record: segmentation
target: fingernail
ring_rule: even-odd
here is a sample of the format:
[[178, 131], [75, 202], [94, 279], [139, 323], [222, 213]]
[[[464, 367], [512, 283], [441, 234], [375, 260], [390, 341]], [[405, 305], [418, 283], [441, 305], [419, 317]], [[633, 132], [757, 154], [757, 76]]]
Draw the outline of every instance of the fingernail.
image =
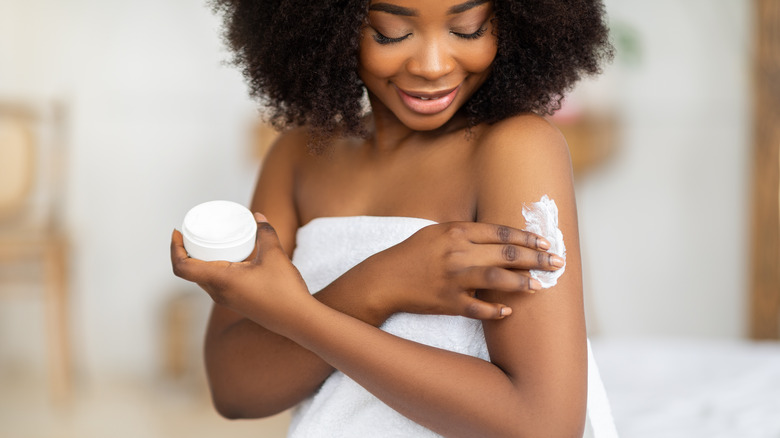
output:
[[541, 284], [538, 280], [534, 279], [531, 279], [530, 282], [530, 286], [533, 291], [542, 289], [542, 285]]
[[512, 309], [509, 307], [502, 307], [500, 310], [500, 315], [501, 317], [505, 317], [511, 315], [512, 313]]
[[538, 243], [538, 247], [543, 250], [546, 250], [550, 248], [552, 246], [551, 245], [547, 240], [542, 238], [543, 239], [539, 239]]
[[561, 268], [565, 265], [565, 260], [562, 258], [558, 256], [552, 256], [550, 260], [550, 262], [554, 267]]
[[255, 212], [254, 215], [256, 222], [267, 222], [267, 218], [263, 215], [261, 213]]

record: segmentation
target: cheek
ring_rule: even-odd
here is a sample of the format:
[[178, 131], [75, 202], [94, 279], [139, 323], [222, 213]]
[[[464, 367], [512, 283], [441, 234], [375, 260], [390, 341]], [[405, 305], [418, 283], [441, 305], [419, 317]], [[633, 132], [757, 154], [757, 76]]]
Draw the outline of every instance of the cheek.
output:
[[497, 51], [497, 46], [495, 38], [486, 39], [484, 44], [477, 48], [473, 48], [469, 51], [468, 56], [461, 57], [461, 64], [465, 70], [474, 73], [480, 73], [488, 69], [492, 64], [495, 58]]
[[[399, 54], [389, 47], [384, 47], [377, 44], [374, 40], [370, 29], [364, 29], [361, 36], [361, 40], [359, 46], [359, 70], [361, 76], [368, 75], [374, 77], [384, 78], [392, 76], [398, 71], [399, 65]], [[367, 78], [362, 78], [365, 82]]]
[[374, 77], [387, 78], [395, 75], [403, 65], [403, 58], [391, 50], [385, 49], [381, 51], [373, 41], [362, 41], [359, 54], [359, 62], [361, 74], [369, 75]]

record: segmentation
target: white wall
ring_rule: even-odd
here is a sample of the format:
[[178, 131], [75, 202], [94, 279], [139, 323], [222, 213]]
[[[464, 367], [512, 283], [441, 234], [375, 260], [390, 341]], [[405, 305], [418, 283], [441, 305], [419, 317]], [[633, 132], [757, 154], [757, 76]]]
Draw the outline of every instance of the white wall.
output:
[[606, 335], [671, 335], [740, 337], [745, 331], [746, 322], [749, 186], [747, 181], [750, 149], [749, 65], [751, 58], [750, 2], [735, 0], [662, 0], [650, 2], [639, 0], [611, 0], [606, 3], [613, 25], [634, 28], [640, 42], [639, 63], [630, 63], [619, 55], [604, 77], [590, 87], [607, 93], [623, 122], [622, 143], [615, 157], [597, 174], [584, 176], [577, 188], [587, 280], [586, 289], [596, 304], [590, 322], [595, 331]]
[[[90, 376], [106, 372], [154, 374], [159, 364], [161, 308], [167, 297], [189, 287], [169, 274], [168, 237], [189, 207], [205, 199], [224, 198], [247, 202], [258, 166], [249, 153], [246, 134], [254, 111], [239, 73], [220, 64], [229, 57], [221, 47], [217, 20], [203, 3], [180, 0], [68, 0], [4, 0], [0, 5], [0, 97], [63, 98], [72, 106], [67, 220], [74, 236], [73, 272], [75, 341], [79, 367]], [[616, 105], [625, 123], [622, 148], [611, 164], [579, 181], [578, 193], [588, 289], [596, 306], [590, 324], [606, 335], [705, 335], [734, 337], [743, 333], [747, 229], [746, 173], [749, 133], [747, 93], [748, 2], [693, 0], [612, 0], [607, 3], [613, 19], [634, 26], [641, 37], [642, 55], [638, 67], [614, 65], [598, 84]], [[7, 336], [9, 329], [0, 322], [0, 335]]]
[[216, 19], [203, 2], [174, 1], [34, 0], [5, 0], [0, 7], [0, 95], [7, 98], [64, 99], [70, 106], [71, 122], [67, 220], [74, 236], [73, 291], [74, 341], [78, 365], [89, 375], [106, 371], [154, 373], [159, 365], [161, 307], [168, 297], [190, 286], [172, 276], [168, 256], [169, 235], [191, 205], [219, 197], [245, 203], [249, 200], [257, 168], [248, 145], [248, 130], [255, 112], [239, 73], [221, 64], [230, 57], [222, 47]]

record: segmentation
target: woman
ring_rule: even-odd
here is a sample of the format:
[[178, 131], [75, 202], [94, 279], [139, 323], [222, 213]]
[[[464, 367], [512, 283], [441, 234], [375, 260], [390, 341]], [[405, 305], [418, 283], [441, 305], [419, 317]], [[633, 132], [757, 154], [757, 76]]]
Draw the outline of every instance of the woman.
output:
[[[566, 141], [542, 115], [558, 108], [562, 94], [583, 74], [598, 73], [601, 60], [611, 57], [600, 1], [391, 0], [316, 2], [295, 0], [264, 2], [216, 0], [215, 6], [226, 18], [226, 37], [256, 97], [263, 99], [276, 126], [288, 128], [267, 155], [250, 208], [259, 213], [257, 252], [243, 263], [205, 262], [188, 258], [178, 230], [172, 235], [171, 256], [175, 275], [200, 284], [215, 301], [206, 339], [206, 365], [215, 406], [225, 417], [236, 418], [268, 416], [300, 403], [290, 431], [290, 436], [582, 436], [585, 422], [588, 372], [576, 208]], [[556, 203], [567, 254], [546, 253], [552, 242], [524, 231], [523, 208], [547, 196]], [[543, 290], [529, 270], [564, 271], [554, 286]]]

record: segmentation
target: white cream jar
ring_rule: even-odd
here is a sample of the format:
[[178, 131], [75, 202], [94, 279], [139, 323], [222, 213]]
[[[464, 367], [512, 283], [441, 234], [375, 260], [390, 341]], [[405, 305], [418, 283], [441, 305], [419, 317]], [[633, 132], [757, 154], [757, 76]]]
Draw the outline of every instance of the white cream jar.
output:
[[243, 206], [235, 202], [219, 200], [202, 203], [192, 208], [185, 216], [182, 228], [184, 246], [190, 257], [206, 261], [224, 260], [232, 262], [244, 261], [251, 253], [255, 246], [257, 224], [251, 212]]

